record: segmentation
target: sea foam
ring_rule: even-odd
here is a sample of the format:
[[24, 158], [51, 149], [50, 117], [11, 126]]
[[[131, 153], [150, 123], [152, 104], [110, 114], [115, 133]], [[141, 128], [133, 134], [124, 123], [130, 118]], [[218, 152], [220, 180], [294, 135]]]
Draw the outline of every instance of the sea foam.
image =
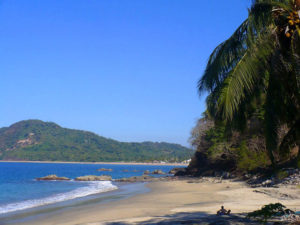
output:
[[70, 200], [77, 198], [99, 193], [106, 192], [117, 189], [117, 186], [113, 185], [112, 182], [108, 181], [92, 181], [86, 183], [89, 184], [85, 187], [81, 187], [65, 193], [56, 194], [45, 198], [28, 200], [23, 201], [4, 205], [0, 205], [0, 214], [8, 213], [16, 211], [23, 210], [36, 207], [60, 202]]

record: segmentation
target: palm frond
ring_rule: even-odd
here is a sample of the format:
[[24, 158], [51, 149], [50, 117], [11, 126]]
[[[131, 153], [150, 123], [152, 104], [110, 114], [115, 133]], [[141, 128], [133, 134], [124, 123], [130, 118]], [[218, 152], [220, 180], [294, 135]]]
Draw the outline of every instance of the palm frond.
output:
[[232, 120], [235, 111], [237, 111], [238, 107], [245, 97], [246, 94], [250, 95], [256, 83], [263, 75], [268, 66], [268, 60], [274, 49], [274, 40], [271, 34], [267, 33], [268, 35], [261, 35], [254, 45], [247, 49], [247, 50], [232, 71], [231, 71], [229, 76], [224, 80], [222, 89], [218, 97], [217, 108], [217, 113], [220, 114], [223, 119], [228, 120]]
[[198, 83], [198, 88], [200, 95], [204, 91], [212, 92], [216, 86], [220, 85], [226, 77], [228, 73], [234, 66], [239, 60], [240, 56], [245, 50], [245, 44], [246, 34], [248, 23], [246, 19], [229, 39], [217, 46], [210, 56], [204, 73], [202, 77]]

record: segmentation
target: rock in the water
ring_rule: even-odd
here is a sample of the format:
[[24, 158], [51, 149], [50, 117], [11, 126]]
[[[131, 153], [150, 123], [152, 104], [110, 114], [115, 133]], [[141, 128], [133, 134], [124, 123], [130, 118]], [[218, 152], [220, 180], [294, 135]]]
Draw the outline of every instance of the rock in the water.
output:
[[153, 174], [157, 174], [161, 175], [166, 174], [161, 170], [155, 170], [151, 173]]
[[121, 171], [123, 172], [129, 172], [129, 170], [125, 169], [123, 170]]
[[90, 175], [86, 175], [88, 176], [83, 176], [75, 178], [76, 181], [110, 181], [112, 180], [111, 176], [106, 176], [104, 175], [100, 176]]
[[48, 176], [37, 178], [35, 179], [38, 180], [54, 180], [52, 181], [56, 180], [60, 180], [62, 181], [67, 180], [71, 180], [69, 178], [65, 177], [59, 177], [55, 175], [48, 175]]
[[108, 172], [114, 171], [112, 169], [102, 168], [101, 168], [96, 171], [110, 171]]
[[150, 172], [151, 171], [148, 170], [144, 171], [144, 174], [150, 174]]
[[156, 179], [156, 178], [146, 175], [141, 175], [143, 176], [135, 176], [127, 178], [116, 179], [115, 181], [120, 182], [139, 182], [152, 181]]

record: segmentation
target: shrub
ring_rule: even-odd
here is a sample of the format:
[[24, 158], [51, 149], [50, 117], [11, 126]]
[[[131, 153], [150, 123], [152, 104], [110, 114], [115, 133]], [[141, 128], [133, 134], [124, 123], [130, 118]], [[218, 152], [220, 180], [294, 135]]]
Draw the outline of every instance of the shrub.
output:
[[235, 150], [237, 154], [237, 167], [239, 170], [246, 171], [250, 171], [260, 167], [265, 167], [268, 163], [268, 157], [266, 152], [259, 152], [251, 151], [247, 148], [246, 141], [242, 141], [240, 147], [235, 149]]
[[274, 204], [269, 204], [264, 206], [259, 210], [254, 211], [250, 213], [248, 213], [247, 217], [250, 218], [258, 218], [258, 220], [264, 224], [266, 224], [269, 219], [276, 216], [280, 216], [286, 214], [295, 213], [289, 209], [288, 209], [283, 205], [280, 203], [276, 203]]
[[287, 171], [282, 171], [282, 170], [276, 173], [276, 178], [280, 180], [284, 179], [285, 178], [289, 176], [287, 175], [289, 175]]

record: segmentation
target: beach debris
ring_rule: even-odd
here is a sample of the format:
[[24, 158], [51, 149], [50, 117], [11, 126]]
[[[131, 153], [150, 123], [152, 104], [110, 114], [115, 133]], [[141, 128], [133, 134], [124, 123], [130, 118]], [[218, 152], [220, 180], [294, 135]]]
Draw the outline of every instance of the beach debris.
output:
[[270, 179], [267, 180], [266, 179], [263, 183], [262, 181], [262, 186], [265, 187], [269, 187], [274, 184], [274, 181]]
[[287, 221], [292, 223], [289, 225], [299, 225], [300, 223], [300, 216], [292, 213], [290, 214], [288, 214], [281, 216], [280, 220], [283, 221]]
[[99, 168], [101, 169], [97, 169], [97, 171], [106, 171], [110, 172], [114, 170], [106, 168], [105, 168]]
[[152, 174], [161, 175], [165, 174], [162, 170], [156, 169], [158, 170], [154, 170], [152, 173]]
[[252, 176], [250, 175], [246, 177], [245, 175], [244, 178], [247, 179], [247, 183], [253, 187], [253, 188], [260, 187], [274, 187], [282, 185], [282, 186], [291, 185], [299, 185], [300, 183], [300, 171], [299, 169], [291, 168], [284, 168], [280, 170], [276, 176], [266, 177], [262, 175], [257, 174]]
[[102, 175], [102, 176], [91, 175], [87, 175], [85, 176], [81, 176], [74, 179], [77, 181], [110, 181], [112, 180], [111, 176]]
[[45, 180], [52, 181], [50, 180], [55, 181], [65, 181], [70, 180], [70, 178], [64, 177], [58, 177], [57, 175], [53, 174], [51, 175], [49, 175], [44, 177], [36, 178], [36, 180]]

